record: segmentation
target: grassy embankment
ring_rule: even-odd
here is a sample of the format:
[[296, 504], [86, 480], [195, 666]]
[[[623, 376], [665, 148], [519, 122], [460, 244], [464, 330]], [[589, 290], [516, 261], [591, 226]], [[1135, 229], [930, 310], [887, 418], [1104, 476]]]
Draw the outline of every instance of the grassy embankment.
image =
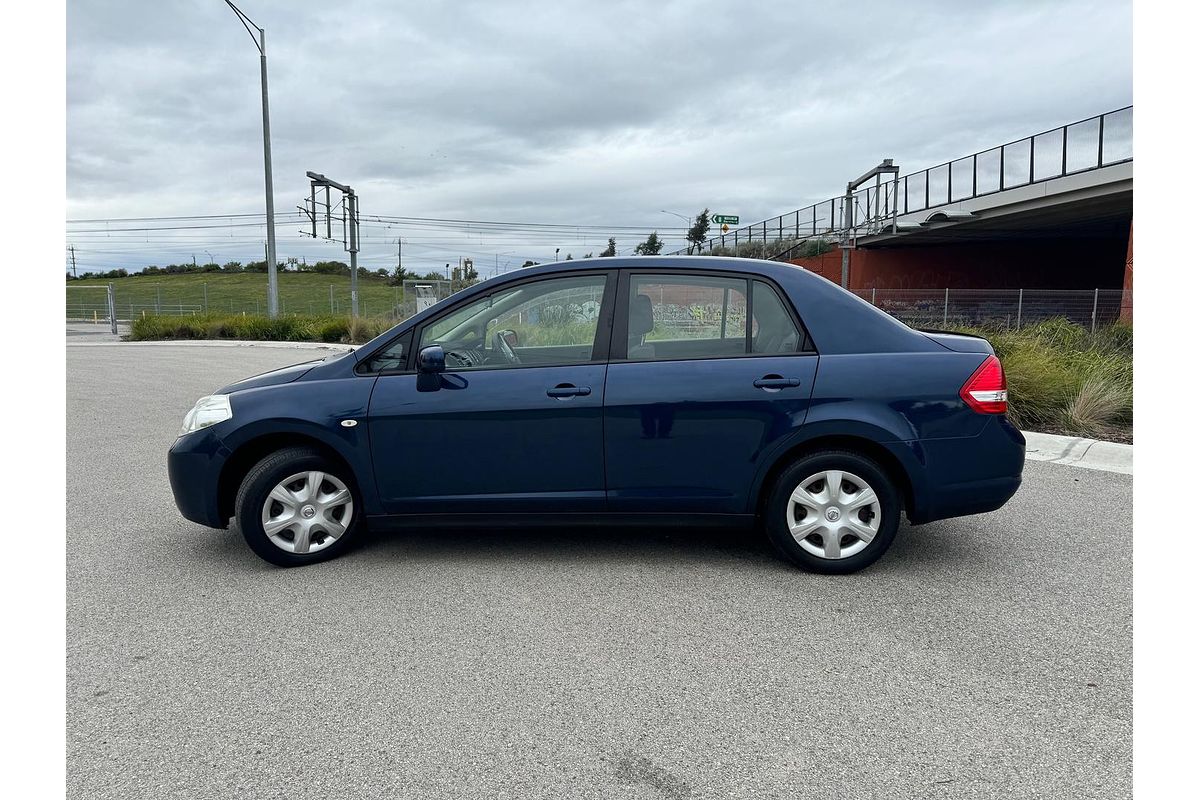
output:
[[[209, 313], [266, 313], [267, 277], [266, 273], [187, 273], [172, 275], [136, 275], [124, 278], [69, 281], [67, 287], [113, 284], [118, 317], [125, 320], [159, 313], [171, 315], [203, 314], [205, 310], [205, 291], [207, 286], [207, 309]], [[350, 275], [289, 272], [278, 273], [281, 312], [317, 315], [348, 314], [350, 307]], [[402, 301], [402, 288], [390, 286], [385, 278], [372, 277], [359, 279], [360, 315], [383, 316]], [[90, 317], [94, 306], [103, 315], [103, 292], [68, 291], [66, 299], [68, 311], [76, 311], [75, 316]], [[331, 305], [330, 286], [333, 286], [333, 301]]]
[[1133, 378], [1133, 334], [1131, 325], [1119, 324], [1100, 327], [1094, 335], [1086, 328], [1061, 319], [1043, 321], [1018, 331], [967, 329], [963, 331], [984, 336], [991, 341], [1004, 366], [1009, 392], [1009, 417], [1023, 429], [1084, 436], [1117, 441], [1132, 442]]

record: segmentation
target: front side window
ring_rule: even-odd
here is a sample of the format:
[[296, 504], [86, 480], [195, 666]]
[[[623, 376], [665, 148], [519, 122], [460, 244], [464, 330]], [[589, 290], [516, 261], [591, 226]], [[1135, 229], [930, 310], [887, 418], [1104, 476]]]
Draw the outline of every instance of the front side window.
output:
[[418, 349], [435, 344], [442, 346], [446, 353], [447, 367], [451, 369], [480, 369], [516, 366], [544, 366], [585, 363], [593, 360], [593, 350], [607, 277], [600, 274], [543, 279], [500, 290], [455, 310], [423, 327]]
[[628, 298], [628, 358], [632, 360], [664, 360], [723, 357], [745, 354], [747, 350], [747, 283], [746, 279], [685, 275], [632, 275], [630, 281], [630, 292]]

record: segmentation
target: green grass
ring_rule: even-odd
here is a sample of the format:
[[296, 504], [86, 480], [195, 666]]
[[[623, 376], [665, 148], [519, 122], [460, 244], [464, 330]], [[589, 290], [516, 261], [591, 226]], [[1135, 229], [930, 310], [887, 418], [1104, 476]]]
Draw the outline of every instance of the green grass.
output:
[[337, 343], [364, 343], [395, 324], [391, 320], [313, 315], [288, 314], [272, 319], [263, 315], [239, 314], [199, 314], [180, 316], [150, 315], [134, 318], [129, 339], [133, 341], [195, 339], [228, 339], [270, 341], [307, 341]]
[[1009, 416], [1022, 428], [1101, 438], [1131, 436], [1133, 400], [1132, 326], [1121, 324], [1101, 327], [1094, 335], [1086, 328], [1061, 319], [1052, 319], [1017, 330], [958, 329], [988, 338], [1004, 365], [1009, 391]]
[[[175, 275], [133, 276], [115, 279], [93, 279], [66, 282], [68, 287], [113, 284], [118, 317], [123, 319], [155, 314], [182, 314], [205, 313], [205, 288], [207, 284], [207, 310], [211, 313], [266, 313], [267, 275], [263, 273], [192, 273]], [[280, 272], [278, 276], [281, 311], [287, 313], [347, 315], [350, 308], [350, 277], [312, 273]], [[359, 279], [360, 316], [383, 316], [403, 300], [402, 288], [389, 286], [386, 279], [374, 277]], [[66, 291], [68, 316], [90, 317], [93, 309], [104, 316], [104, 293], [96, 291]], [[330, 285], [333, 285], [334, 303], [331, 309]]]

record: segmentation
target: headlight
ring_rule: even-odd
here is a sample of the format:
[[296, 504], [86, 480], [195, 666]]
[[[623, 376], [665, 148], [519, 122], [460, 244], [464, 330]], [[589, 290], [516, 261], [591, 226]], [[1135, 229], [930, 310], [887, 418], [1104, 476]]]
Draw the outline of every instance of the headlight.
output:
[[228, 395], [213, 395], [200, 398], [185, 417], [180, 435], [190, 433], [232, 418], [232, 411]]

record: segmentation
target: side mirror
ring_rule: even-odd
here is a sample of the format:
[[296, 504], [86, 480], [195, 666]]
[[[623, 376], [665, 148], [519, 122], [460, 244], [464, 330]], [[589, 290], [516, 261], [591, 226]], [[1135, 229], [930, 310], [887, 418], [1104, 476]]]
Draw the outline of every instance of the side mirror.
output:
[[431, 345], [421, 349], [417, 354], [416, 369], [418, 373], [427, 374], [436, 374], [444, 372], [446, 368], [444, 349], [439, 345]]

